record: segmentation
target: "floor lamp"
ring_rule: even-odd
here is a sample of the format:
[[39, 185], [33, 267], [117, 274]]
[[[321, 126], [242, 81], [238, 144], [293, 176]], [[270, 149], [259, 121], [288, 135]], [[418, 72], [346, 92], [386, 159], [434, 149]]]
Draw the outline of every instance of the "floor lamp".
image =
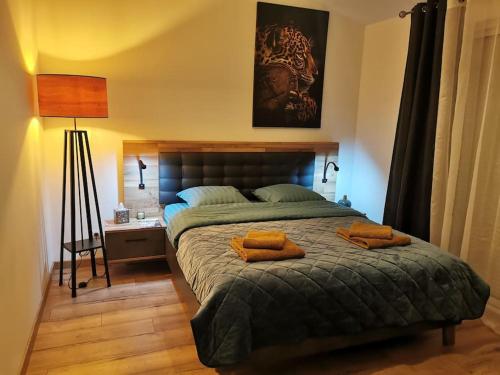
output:
[[[41, 117], [58, 117], [73, 118], [74, 130], [65, 130], [64, 137], [64, 152], [62, 198], [59, 286], [63, 285], [63, 263], [65, 250], [71, 252], [71, 283], [72, 297], [76, 297], [76, 254], [90, 253], [92, 272], [93, 277], [97, 276], [95, 254], [98, 249], [102, 249], [107, 287], [111, 286], [99, 206], [94, 173], [87, 131], [77, 130], [76, 123], [76, 118], [108, 118], [108, 112], [106, 82], [106, 78], [74, 75], [50, 74], [38, 74], [37, 79], [39, 113]], [[70, 225], [71, 238], [70, 242], [64, 242], [66, 211], [66, 185], [69, 176]], [[89, 175], [92, 189], [99, 232], [99, 237], [93, 235], [93, 228], [89, 190]], [[80, 239], [77, 241], [77, 219], [79, 219], [80, 231]], [[84, 216], [86, 227], [86, 237], [84, 233]], [[83, 207], [82, 204], [82, 189], [83, 191]], [[66, 172], [69, 165], [69, 174]]]

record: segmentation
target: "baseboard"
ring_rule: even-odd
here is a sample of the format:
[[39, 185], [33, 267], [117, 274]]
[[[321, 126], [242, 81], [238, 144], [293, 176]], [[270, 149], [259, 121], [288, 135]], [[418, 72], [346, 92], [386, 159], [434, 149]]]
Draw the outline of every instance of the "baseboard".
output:
[[52, 279], [52, 274], [54, 267], [54, 263], [49, 271], [40, 306], [39, 307], [35, 323], [33, 327], [33, 330], [31, 334], [21, 371], [21, 374], [26, 374], [36, 337], [41, 320], [42, 314], [44, 310], [49, 292], [50, 287]]

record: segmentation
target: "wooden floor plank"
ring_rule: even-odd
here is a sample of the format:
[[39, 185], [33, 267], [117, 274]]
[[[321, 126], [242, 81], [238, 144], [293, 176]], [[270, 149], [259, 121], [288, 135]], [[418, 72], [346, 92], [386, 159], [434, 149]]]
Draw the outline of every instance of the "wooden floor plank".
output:
[[101, 361], [86, 363], [79, 365], [57, 368], [49, 371], [48, 374], [53, 375], [80, 374], [136, 374], [142, 371], [148, 372], [160, 369], [168, 368], [171, 364], [171, 360], [166, 350], [164, 350], [145, 354], [126, 357], [108, 361]]
[[35, 369], [46, 368], [50, 369], [60, 367], [106, 359], [107, 360], [148, 353], [179, 345], [193, 344], [193, 339], [188, 329], [181, 327], [158, 333], [147, 334], [104, 341], [71, 345], [49, 349], [41, 350], [32, 352], [30, 363], [30, 367]]
[[154, 332], [155, 330], [152, 319], [147, 319], [100, 327], [84, 328], [72, 331], [67, 331], [56, 333], [42, 334], [38, 334], [36, 338], [33, 350], [42, 350], [70, 345], [110, 340], [115, 338], [130, 337]]
[[30, 361], [30, 367], [36, 369], [45, 368], [49, 369], [73, 365], [100, 360], [111, 360], [115, 358], [143, 354], [149, 352], [162, 350], [165, 342], [162, 334], [155, 333], [137, 336], [130, 338], [123, 338], [93, 343], [66, 346], [59, 348], [50, 349], [33, 352]]
[[143, 307], [128, 309], [107, 312], [102, 314], [102, 326], [123, 322], [139, 320], [146, 318], [152, 318], [179, 314], [185, 311], [182, 303], [176, 303], [172, 304], [158, 306]]
[[[473, 322], [464, 322], [457, 330], [455, 347], [442, 347], [440, 331], [431, 331], [416, 337], [402, 338], [295, 359], [285, 362], [244, 363], [216, 370], [204, 367], [198, 359], [190, 326], [190, 318], [186, 313], [183, 295], [178, 295], [173, 287], [166, 264], [143, 264], [131, 265], [111, 264], [112, 288], [105, 288], [102, 279], [91, 283], [88, 289], [81, 290], [77, 298], [72, 299], [68, 287], [57, 287], [57, 274], [54, 274], [54, 284], [51, 288], [39, 328], [27, 373], [35, 375], [86, 374], [173, 374], [194, 375], [215, 374], [228, 375], [303, 374], [328, 375], [335, 374], [376, 375], [460, 375], [465, 374], [500, 375], [500, 338], [478, 320]], [[90, 267], [83, 267], [78, 271], [83, 280], [90, 275]]]
[[99, 313], [76, 318], [58, 321], [44, 321], [40, 323], [38, 330], [38, 335], [42, 335], [61, 332], [70, 331], [101, 326], [101, 314]]
[[50, 320], [63, 320], [81, 316], [92, 315], [96, 313], [101, 313], [124, 310], [139, 307], [146, 307], [159, 306], [167, 304], [171, 304], [178, 302], [175, 296], [164, 294], [165, 295], [143, 296], [136, 296], [124, 299], [99, 302], [83, 303], [65, 305], [61, 306], [57, 306], [51, 310]]
[[75, 305], [85, 303], [101, 302], [108, 301], [121, 300], [134, 297], [147, 296], [163, 296], [171, 294], [174, 289], [173, 285], [170, 279], [159, 280], [148, 283], [136, 284], [135, 282], [131, 284], [123, 284], [109, 288], [104, 285], [99, 288], [86, 288], [78, 292], [78, 298], [74, 299], [70, 298], [70, 291], [59, 287], [52, 287], [56, 290], [48, 296], [47, 301], [48, 308], [43, 312], [42, 321], [48, 321], [53, 318], [52, 311], [63, 306]]
[[29, 368], [28, 368], [26, 372], [26, 375], [47, 375], [48, 371], [47, 369], [42, 369], [36, 370]]
[[54, 292], [48, 296], [48, 300], [52, 308], [56, 306], [89, 302], [93, 302], [97, 301], [101, 302], [106, 300], [121, 299], [137, 296], [151, 295], [156, 294], [169, 293], [173, 291], [174, 287], [170, 279], [165, 279], [146, 283], [136, 284], [135, 282], [131, 284], [122, 284], [108, 288], [104, 286], [99, 288], [93, 288], [89, 287], [81, 290], [79, 290], [78, 297], [76, 300], [68, 298], [70, 291], [63, 290], [61, 293]]
[[[72, 366], [53, 369], [49, 371], [49, 375], [80, 374], [149, 374], [157, 372], [162, 374], [175, 373], [182, 373], [183, 371], [206, 370], [200, 363], [196, 363], [197, 356], [194, 345], [189, 345], [165, 350], [111, 360], [112, 361], [99, 361]], [[210, 369], [211, 373], [215, 373], [214, 369]]]
[[184, 312], [174, 314], [164, 314], [153, 318], [153, 324], [156, 331], [162, 331], [174, 326], [189, 326], [190, 322], [189, 318], [188, 318]]

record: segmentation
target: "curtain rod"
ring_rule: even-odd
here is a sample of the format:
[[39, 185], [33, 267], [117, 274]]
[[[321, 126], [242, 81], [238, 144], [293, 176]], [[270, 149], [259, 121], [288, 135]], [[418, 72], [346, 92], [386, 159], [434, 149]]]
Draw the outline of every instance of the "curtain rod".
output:
[[[408, 15], [413, 13], [414, 10], [413, 9], [409, 11], [403, 10], [402, 9], [399, 13], [399, 17], [401, 18], [405, 18]], [[427, 7], [425, 4], [422, 8], [422, 12], [427, 12]], [[463, 3], [467, 0], [458, 0], [459, 3]], [[436, 5], [437, 7], [437, 2]]]

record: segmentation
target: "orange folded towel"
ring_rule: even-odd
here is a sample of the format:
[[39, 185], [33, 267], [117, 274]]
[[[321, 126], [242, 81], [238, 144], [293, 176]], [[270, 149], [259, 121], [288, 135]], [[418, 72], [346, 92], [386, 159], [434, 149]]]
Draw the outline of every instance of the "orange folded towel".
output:
[[249, 231], [246, 235], [243, 240], [243, 245], [245, 248], [264, 249], [282, 250], [284, 245], [286, 241], [286, 235], [284, 232], [276, 231]]
[[349, 229], [345, 228], [337, 228], [336, 233], [339, 237], [365, 249], [371, 249], [384, 248], [398, 246], [405, 246], [411, 244], [411, 238], [407, 236], [393, 236], [392, 239], [367, 238], [359, 237], [352, 237], [350, 234]]
[[305, 252], [293, 242], [287, 239], [282, 250], [278, 251], [271, 249], [252, 249], [244, 247], [243, 244], [244, 239], [241, 237], [234, 237], [231, 241], [231, 247], [241, 258], [247, 262], [267, 261], [274, 260], [282, 260], [296, 258], [302, 258], [305, 256]]
[[351, 225], [349, 229], [350, 237], [374, 238], [383, 239], [392, 239], [393, 235], [391, 226], [374, 224], [366, 223], [358, 221], [354, 221]]

